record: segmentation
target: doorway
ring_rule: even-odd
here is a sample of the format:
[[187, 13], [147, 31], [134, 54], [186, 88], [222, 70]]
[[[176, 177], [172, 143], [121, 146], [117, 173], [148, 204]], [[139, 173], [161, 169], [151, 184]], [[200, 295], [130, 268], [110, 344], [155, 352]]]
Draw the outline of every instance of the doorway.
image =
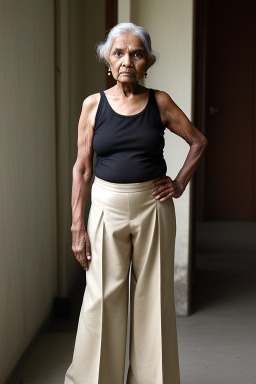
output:
[[[248, 263], [255, 259], [256, 247], [255, 239], [256, 227], [256, 150], [256, 111], [255, 107], [256, 97], [256, 4], [254, 0], [237, 1], [197, 0], [195, 10], [195, 65], [194, 124], [208, 137], [208, 146], [203, 159], [194, 177], [193, 200], [193, 214], [194, 220], [192, 256], [192, 302], [194, 310], [199, 309], [195, 302], [200, 290], [200, 281], [205, 281], [206, 287], [210, 280], [212, 285], [217, 284], [217, 278], [224, 264], [239, 264], [244, 256]], [[227, 267], [225, 279], [233, 278], [232, 273]]]

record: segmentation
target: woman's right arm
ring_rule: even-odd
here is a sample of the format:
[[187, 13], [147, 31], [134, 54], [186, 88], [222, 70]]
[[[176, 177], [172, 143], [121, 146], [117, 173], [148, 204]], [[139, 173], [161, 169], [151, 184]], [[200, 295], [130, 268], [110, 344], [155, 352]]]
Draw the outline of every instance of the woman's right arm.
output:
[[100, 95], [98, 94], [93, 94], [84, 100], [78, 125], [77, 158], [73, 168], [72, 195], [71, 201], [72, 215], [72, 224], [71, 228], [72, 236], [72, 249], [77, 259], [85, 270], [88, 270], [88, 263], [87, 258], [91, 260], [91, 251], [90, 240], [85, 229], [84, 220], [84, 210], [90, 182], [93, 175], [93, 157], [94, 153], [93, 148], [93, 137], [96, 111]]

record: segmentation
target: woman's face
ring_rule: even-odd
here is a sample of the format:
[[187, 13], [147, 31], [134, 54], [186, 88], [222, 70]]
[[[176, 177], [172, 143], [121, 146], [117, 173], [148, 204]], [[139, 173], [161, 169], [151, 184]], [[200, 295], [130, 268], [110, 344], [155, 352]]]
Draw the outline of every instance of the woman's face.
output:
[[140, 38], [134, 34], [128, 33], [122, 33], [114, 39], [112, 45], [108, 59], [108, 63], [109, 63], [112, 74], [115, 80], [125, 83], [130, 82], [136, 82], [143, 77], [148, 67], [148, 62], [144, 46]]

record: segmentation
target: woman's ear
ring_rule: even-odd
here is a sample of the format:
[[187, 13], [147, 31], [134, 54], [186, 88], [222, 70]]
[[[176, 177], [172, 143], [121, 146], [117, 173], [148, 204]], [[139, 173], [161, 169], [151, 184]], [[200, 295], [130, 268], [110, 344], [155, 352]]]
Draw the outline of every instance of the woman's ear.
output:
[[155, 62], [156, 61], [156, 57], [152, 56], [154, 57], [152, 57], [148, 60], [148, 64], [147, 69], [152, 66]]
[[106, 53], [104, 54], [104, 58], [106, 62], [107, 66], [109, 66], [109, 55], [110, 54]]

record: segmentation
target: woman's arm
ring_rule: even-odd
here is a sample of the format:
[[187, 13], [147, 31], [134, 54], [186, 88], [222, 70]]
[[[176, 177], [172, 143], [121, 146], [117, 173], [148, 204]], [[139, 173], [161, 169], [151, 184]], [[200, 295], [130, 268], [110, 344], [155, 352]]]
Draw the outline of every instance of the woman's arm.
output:
[[83, 267], [84, 269], [88, 270], [88, 263], [85, 254], [85, 247], [88, 260], [90, 259], [91, 253], [90, 241], [84, 225], [84, 210], [90, 182], [93, 175], [93, 134], [94, 130], [96, 109], [99, 101], [99, 94], [95, 94], [86, 98], [83, 103], [82, 110], [78, 125], [78, 137], [77, 144], [78, 152], [76, 161], [73, 167], [72, 198], [71, 197], [72, 219], [72, 224], [71, 228], [72, 236], [72, 249], [77, 259]]
[[[172, 132], [183, 138], [190, 146], [190, 150], [180, 171], [174, 180], [169, 179], [168, 192], [169, 192], [166, 198], [161, 199], [161, 202], [167, 198], [172, 196], [176, 198], [181, 196], [195, 171], [202, 156], [207, 146], [208, 142], [207, 138], [195, 127], [182, 111], [174, 102], [168, 94], [162, 91], [156, 91], [156, 98], [163, 124]], [[162, 192], [162, 196], [166, 196], [166, 188], [163, 187]], [[160, 181], [156, 185], [161, 184], [161, 179], [156, 179]], [[161, 192], [160, 187], [157, 192]]]

